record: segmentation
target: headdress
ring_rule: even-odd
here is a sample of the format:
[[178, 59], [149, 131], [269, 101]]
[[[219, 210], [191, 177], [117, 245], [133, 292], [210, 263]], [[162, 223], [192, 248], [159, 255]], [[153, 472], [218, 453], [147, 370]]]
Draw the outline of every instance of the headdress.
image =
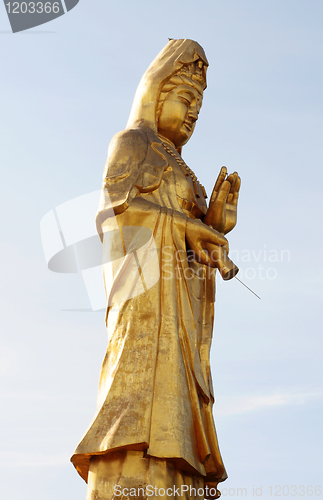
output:
[[203, 49], [197, 42], [187, 39], [180, 39], [176, 40], [170, 39], [168, 43], [157, 56], [144, 74], [137, 89], [129, 119], [127, 124], [127, 128], [131, 128], [139, 120], [144, 120], [147, 126], [148, 126], [157, 133], [157, 118], [156, 113], [161, 91], [165, 91], [167, 87], [163, 88], [165, 84], [169, 83], [174, 86], [176, 78], [179, 84], [187, 83], [196, 87], [201, 94], [206, 87], [206, 71], [208, 66], [208, 62]]

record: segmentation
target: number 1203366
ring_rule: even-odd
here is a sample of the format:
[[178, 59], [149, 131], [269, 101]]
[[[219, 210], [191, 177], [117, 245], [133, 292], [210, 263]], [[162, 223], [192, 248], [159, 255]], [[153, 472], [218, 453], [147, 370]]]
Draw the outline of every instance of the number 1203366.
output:
[[23, 14], [27, 13], [32, 14], [37, 13], [35, 14], [48, 13], [54, 13], [56, 14], [60, 12], [60, 2], [44, 2], [46, 3], [40, 2], [8, 2], [6, 5], [8, 14]]
[[269, 486], [270, 496], [300, 496], [321, 496], [321, 486], [317, 485], [317, 486], [308, 485], [310, 486], [298, 485], [294, 485], [290, 486], [286, 485], [283, 486], [279, 485]]

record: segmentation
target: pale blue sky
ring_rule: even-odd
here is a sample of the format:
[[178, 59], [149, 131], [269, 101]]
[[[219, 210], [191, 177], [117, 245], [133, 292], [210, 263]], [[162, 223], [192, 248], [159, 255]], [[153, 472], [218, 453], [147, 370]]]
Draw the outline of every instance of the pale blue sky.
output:
[[[225, 164], [230, 171], [238, 170], [242, 178], [239, 223], [229, 240], [244, 281], [262, 297], [260, 301], [235, 280], [225, 283], [218, 280], [217, 306], [212, 357], [212, 368], [217, 401], [214, 411], [220, 446], [229, 477], [222, 488], [247, 488], [249, 500], [253, 487], [262, 487], [262, 498], [270, 499], [270, 486], [323, 485], [322, 464], [322, 227], [322, 106], [323, 2], [310, 0], [218, 0], [195, 2], [190, 0], [118, 2], [81, 0], [75, 8], [57, 20], [24, 33], [11, 34], [4, 6], [0, 6], [1, 82], [1, 269], [1, 407], [0, 424], [1, 498], [8, 500], [84, 500], [86, 488], [68, 460], [95, 412], [98, 377], [107, 342], [103, 312], [69, 312], [65, 309], [90, 309], [89, 300], [80, 275], [55, 274], [47, 270], [40, 238], [39, 224], [42, 216], [58, 205], [99, 188], [108, 145], [114, 133], [125, 128], [135, 90], [145, 69], [170, 38], [193, 38], [203, 46], [209, 60], [208, 87], [194, 136], [183, 152], [183, 157], [210, 193], [220, 167]], [[279, 262], [268, 260], [277, 252]]]

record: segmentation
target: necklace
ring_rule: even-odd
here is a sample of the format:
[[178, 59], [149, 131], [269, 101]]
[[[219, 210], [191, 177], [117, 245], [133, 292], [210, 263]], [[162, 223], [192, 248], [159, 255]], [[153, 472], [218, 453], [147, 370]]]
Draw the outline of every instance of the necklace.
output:
[[181, 168], [185, 176], [190, 176], [192, 180], [194, 186], [194, 190], [196, 197], [200, 198], [198, 186], [199, 187], [200, 186], [202, 190], [204, 197], [207, 198], [207, 195], [204, 186], [199, 183], [196, 176], [193, 172], [179, 155], [178, 153], [177, 153], [166, 144], [162, 141], [163, 148], [164, 148], [167, 153], [174, 157], [176, 161]]

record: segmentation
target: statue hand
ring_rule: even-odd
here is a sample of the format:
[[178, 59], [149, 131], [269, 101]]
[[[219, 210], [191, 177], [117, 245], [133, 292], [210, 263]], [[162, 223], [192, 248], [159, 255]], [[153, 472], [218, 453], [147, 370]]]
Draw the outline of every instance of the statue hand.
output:
[[238, 267], [229, 259], [228, 254], [229, 251], [227, 239], [217, 231], [207, 226], [200, 221], [188, 219], [186, 229], [186, 239], [188, 247], [194, 252], [194, 259], [200, 263], [218, 269], [223, 279], [228, 280], [234, 277], [239, 271]]
[[227, 171], [226, 167], [222, 167], [213, 190], [208, 210], [204, 218], [204, 223], [211, 226], [221, 233], [226, 234], [232, 230], [235, 226], [237, 221], [237, 206], [241, 181], [240, 177], [238, 176], [237, 172], [230, 174], [226, 179]]
[[223, 247], [228, 254], [228, 242], [226, 238], [217, 231], [203, 224], [200, 220], [188, 219], [186, 229], [186, 239], [188, 246], [194, 253], [194, 259], [199, 262], [212, 267], [217, 267], [215, 260], [212, 260], [212, 250], [216, 247]]

